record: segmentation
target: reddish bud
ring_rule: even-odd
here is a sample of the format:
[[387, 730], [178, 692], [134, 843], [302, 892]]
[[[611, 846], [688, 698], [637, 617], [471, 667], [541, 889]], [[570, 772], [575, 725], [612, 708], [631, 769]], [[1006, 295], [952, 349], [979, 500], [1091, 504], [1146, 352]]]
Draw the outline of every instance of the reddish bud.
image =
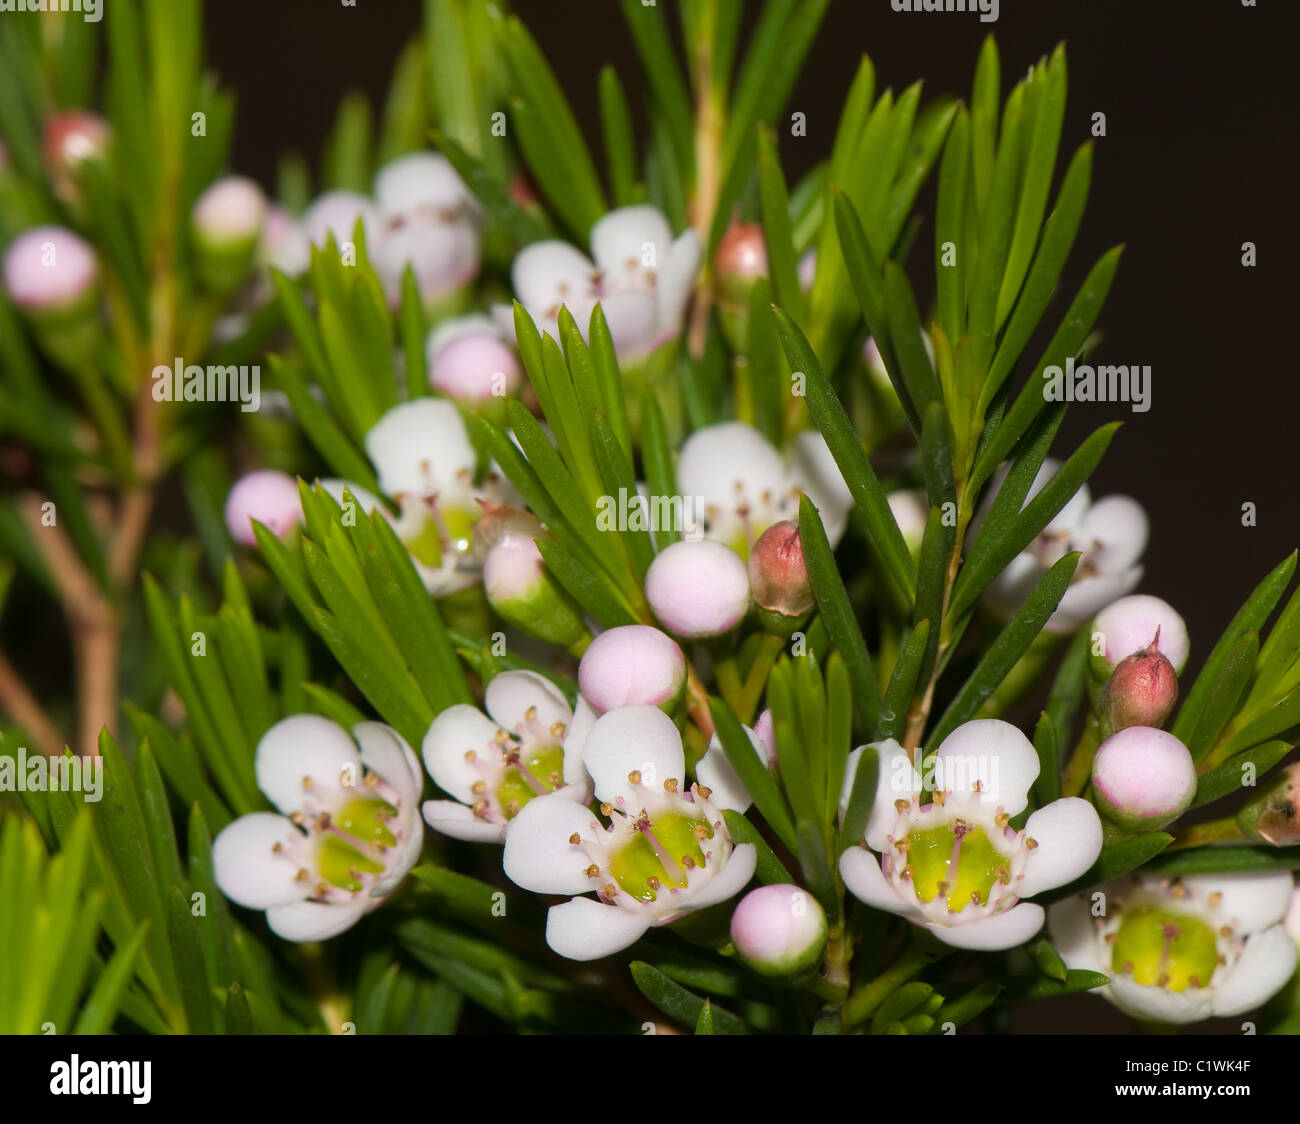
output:
[[1128, 656], [1120, 661], [1104, 691], [1103, 700], [1104, 719], [1109, 732], [1113, 733], [1132, 726], [1160, 727], [1171, 713], [1179, 694], [1178, 678], [1172, 662], [1159, 650], [1159, 628], [1155, 637], [1147, 647]]
[[733, 305], [745, 305], [755, 281], [768, 275], [768, 261], [763, 231], [757, 223], [736, 223], [730, 226], [718, 244], [714, 262], [719, 291], [724, 301]]
[[751, 550], [748, 562], [749, 576], [754, 599], [760, 608], [789, 617], [801, 618], [811, 611], [815, 603], [798, 527], [792, 521], [780, 521], [769, 527], [758, 539]]

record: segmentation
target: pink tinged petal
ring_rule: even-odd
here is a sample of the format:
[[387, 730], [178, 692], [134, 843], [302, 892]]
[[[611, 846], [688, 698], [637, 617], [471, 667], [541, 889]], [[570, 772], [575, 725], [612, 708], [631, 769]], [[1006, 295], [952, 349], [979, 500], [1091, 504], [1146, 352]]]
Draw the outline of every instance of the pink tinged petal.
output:
[[671, 228], [662, 212], [650, 205], [634, 205], [612, 210], [595, 223], [590, 232], [592, 256], [608, 281], [622, 280], [629, 274], [638, 275], [647, 270], [656, 271], [664, 264], [672, 239]]
[[1026, 807], [1029, 791], [1039, 773], [1040, 766], [1035, 748], [1017, 727], [997, 719], [976, 719], [963, 724], [947, 737], [936, 751], [935, 786], [956, 787], [969, 791], [977, 780], [981, 786], [981, 802], [990, 806], [999, 806], [1014, 817]]
[[303, 714], [282, 719], [269, 729], [258, 744], [255, 761], [255, 770], [258, 786], [276, 807], [287, 814], [301, 809], [308, 779], [317, 789], [318, 799], [337, 795], [344, 780], [361, 781], [361, 771], [357, 745], [343, 727], [325, 717]]
[[1234, 1016], [1259, 1007], [1285, 986], [1295, 972], [1297, 961], [1297, 946], [1280, 924], [1249, 937], [1238, 960], [1221, 980], [1216, 976], [1212, 982], [1212, 1000], [1213, 1014], [1221, 1016]]
[[1265, 930], [1282, 921], [1287, 914], [1294, 885], [1291, 873], [1287, 871], [1270, 871], [1196, 875], [1184, 876], [1181, 880], [1186, 888], [1206, 895], [1217, 893], [1221, 895], [1218, 907], [1220, 914], [1227, 919], [1239, 935], [1247, 935]]
[[385, 292], [392, 306], [400, 303], [403, 276], [408, 265], [413, 268], [421, 295], [427, 300], [433, 300], [455, 290], [477, 272], [479, 245], [474, 229], [464, 222], [452, 223], [420, 218], [386, 232], [377, 241], [373, 255], [375, 271], [383, 283]]
[[679, 646], [661, 630], [645, 625], [626, 625], [612, 628], [600, 633], [587, 648], [579, 664], [578, 679], [582, 693], [591, 706], [603, 712], [625, 705], [648, 704], [657, 706], [670, 702], [680, 695], [686, 676], [685, 658]]
[[675, 779], [683, 787], [685, 763], [680, 735], [672, 719], [656, 707], [638, 705], [618, 708], [600, 717], [593, 726], [584, 750], [584, 762], [595, 783], [595, 795], [602, 801], [617, 803], [631, 792], [630, 773], [641, 773], [641, 782], [658, 790], [670, 779]]
[[[413, 808], [420, 795], [423, 779], [413, 752], [397, 732], [380, 722], [363, 722], [353, 726], [353, 734], [361, 750], [361, 761], [364, 767], [394, 788], [403, 806], [408, 810]], [[360, 785], [363, 779], [358, 777], [355, 782]]]
[[737, 844], [721, 868], [696, 892], [692, 894], [686, 902], [692, 910], [704, 909], [728, 900], [742, 890], [753, 876], [756, 865], [756, 848], [751, 844]]
[[622, 950], [635, 943], [649, 928], [648, 914], [603, 903], [585, 897], [577, 897], [566, 903], [551, 907], [547, 914], [546, 941], [553, 951], [568, 959], [579, 961], [597, 960]]
[[[1149, 522], [1144, 509], [1137, 501], [1127, 496], [1117, 495], [1102, 498], [1092, 505], [1082, 521], [1079, 531], [1080, 544], [1090, 550], [1089, 558], [1101, 572], [1112, 573], [1132, 567], [1139, 559], [1146, 547], [1149, 533]], [[1100, 545], [1096, 548], [1091, 548], [1094, 542]]]
[[382, 489], [392, 497], [406, 493], [422, 496], [456, 484], [458, 473], [474, 471], [476, 456], [460, 413], [450, 401], [428, 397], [423, 397], [399, 405], [387, 411], [366, 434], [365, 443], [367, 454], [376, 469]]
[[563, 746], [564, 755], [563, 776], [566, 786], [580, 782], [590, 783], [584, 761], [586, 743], [598, 717], [595, 711], [582, 696], [578, 697], [572, 721]]
[[422, 852], [424, 831], [421, 819], [413, 810], [403, 818], [401, 827], [404, 837], [399, 843], [401, 850], [395, 854], [392, 849], [384, 856], [388, 866], [383, 876], [370, 891], [371, 897], [386, 897], [396, 889], [419, 860]]
[[378, 171], [374, 183], [374, 197], [379, 210], [388, 219], [421, 210], [440, 212], [453, 211], [469, 203], [474, 198], [448, 159], [439, 153], [417, 152], [393, 160]]
[[560, 303], [572, 303], [574, 298], [589, 300], [594, 299], [593, 278], [595, 267], [585, 255], [566, 242], [552, 240], [530, 244], [516, 255], [511, 270], [512, 287], [519, 302], [532, 310], [535, 306], [544, 313]]
[[1109, 996], [1118, 1007], [1134, 1018], [1169, 1024], [1184, 1024], [1205, 1019], [1213, 1013], [1211, 996], [1208, 992], [1195, 995], [1184, 992], [1176, 992], [1166, 988], [1143, 986], [1124, 976], [1115, 975], [1107, 989]]
[[471, 787], [485, 775], [475, 762], [466, 758], [468, 752], [489, 761], [496, 756], [491, 747], [499, 726], [470, 704], [455, 704], [438, 714], [424, 737], [422, 751], [425, 767], [439, 788], [465, 803], [472, 803], [475, 797]]
[[1093, 635], [1101, 634], [1104, 638], [1104, 657], [1112, 669], [1125, 658], [1147, 647], [1159, 635], [1159, 650], [1180, 674], [1187, 661], [1190, 645], [1186, 623], [1173, 607], [1160, 598], [1148, 595], [1133, 595], [1120, 598], [1099, 613], [1093, 625]]
[[1035, 903], [1022, 902], [1009, 910], [971, 922], [950, 925], [932, 924], [928, 926], [932, 933], [945, 943], [958, 948], [991, 951], [1009, 949], [1022, 944], [1039, 931], [1045, 920], [1045, 910]]
[[504, 331], [494, 310], [493, 315], [473, 313], [440, 321], [430, 332], [427, 338], [425, 351], [427, 360], [432, 368], [435, 359], [449, 344], [461, 337], [486, 337], [505, 342], [514, 337], [512, 332]]
[[[728, 758], [719, 738], [715, 734], [707, 751], [696, 767], [696, 774], [700, 784], [711, 790], [710, 801], [719, 808], [743, 813], [753, 804], [752, 798]], [[750, 742], [763, 767], [767, 768], [767, 748], [752, 728], [744, 727]]]
[[1109, 967], [1091, 910], [1090, 899], [1073, 896], [1050, 906], [1047, 915], [1049, 933], [1056, 948], [1068, 968], [1109, 973]]
[[573, 835], [590, 840], [604, 832], [589, 809], [557, 793], [530, 799], [507, 826], [502, 865], [507, 876], [523, 889], [536, 893], [576, 895], [593, 890], [600, 884], [600, 877], [593, 879], [584, 872], [593, 862], [583, 847], [570, 842]]
[[556, 686], [544, 677], [534, 672], [524, 670], [501, 672], [489, 682], [485, 694], [485, 708], [495, 721], [512, 733], [525, 724], [525, 715], [531, 708], [536, 710], [535, 724], [548, 731], [557, 723], [568, 727], [573, 715], [565, 697]]
[[263, 524], [278, 537], [283, 538], [302, 518], [297, 479], [285, 473], [272, 470], [264, 470], [247, 474], [239, 479], [229, 492], [224, 509], [224, 516], [227, 527], [235, 541], [248, 546], [256, 546], [253, 519]]
[[375, 906], [374, 900], [363, 894], [352, 901], [327, 904], [311, 901], [303, 901], [270, 909], [266, 913], [269, 928], [284, 940], [300, 943], [325, 940], [336, 936], [350, 928]]
[[472, 842], [502, 843], [505, 836], [505, 825], [490, 823], [474, 815], [470, 808], [460, 802], [441, 800], [431, 800], [424, 803], [422, 807], [424, 819], [433, 830], [449, 837]]
[[[867, 845], [879, 853], [885, 852], [889, 845], [888, 837], [897, 822], [899, 813], [896, 804], [898, 800], [909, 801], [922, 790], [921, 776], [911, 762], [906, 750], [894, 739], [872, 744], [878, 754], [878, 768], [876, 794], [865, 833]], [[853, 775], [849, 776], [846, 769], [846, 785], [850, 786], [855, 779], [859, 754], [853, 758]], [[846, 812], [852, 789], [847, 787], [843, 799]]]
[[655, 616], [667, 631], [684, 638], [697, 639], [719, 636], [738, 626], [750, 609], [751, 597], [748, 570], [744, 559], [727, 545], [710, 539], [680, 541], [669, 546], [657, 555], [647, 571], [644, 582], [646, 597]]
[[1143, 572], [1141, 567], [1135, 567], [1117, 573], [1097, 575], [1081, 579], [1068, 587], [1047, 626], [1049, 631], [1059, 634], [1071, 631], [1109, 605], [1132, 591], [1139, 584]]
[[377, 234], [380, 224], [379, 215], [367, 197], [358, 193], [345, 191], [332, 191], [319, 196], [308, 208], [303, 217], [303, 226], [310, 242], [317, 247], [323, 247], [329, 234], [333, 235], [338, 246], [353, 241], [357, 220], [361, 221], [368, 239]]
[[920, 919], [921, 913], [917, 906], [908, 900], [885, 878], [876, 855], [860, 847], [853, 847], [840, 856], [839, 869], [846, 888], [857, 898], [869, 906], [915, 921]]
[[836, 545], [843, 534], [848, 515], [855, 502], [822, 435], [814, 430], [807, 430], [797, 435], [790, 444], [788, 454], [791, 473], [795, 482], [818, 509], [832, 546]]
[[306, 898], [312, 891], [313, 879], [297, 880], [298, 863], [286, 854], [277, 853], [273, 848], [278, 844], [301, 841], [303, 836], [286, 817], [260, 811], [240, 817], [221, 831], [213, 842], [212, 858], [215, 879], [222, 892], [233, 901], [247, 908], [261, 910]]
[[1012, 888], [1018, 897], [1028, 898], [1049, 889], [1064, 885], [1083, 875], [1097, 859], [1103, 843], [1102, 824], [1091, 802], [1075, 797], [1067, 797], [1055, 801], [1035, 811], [1026, 822], [1025, 834], [1039, 845], [1029, 852], [1022, 880]]
[[701, 261], [701, 248], [697, 232], [690, 230], [679, 236], [672, 244], [656, 278], [659, 330], [675, 335], [680, 329]]
[[[649, 292], [641, 290], [626, 290], [607, 295], [600, 301], [618, 356], [623, 359], [633, 359], [643, 356], [653, 348], [657, 337], [655, 297]], [[579, 321], [585, 336], [590, 316], [589, 311], [587, 317]]]

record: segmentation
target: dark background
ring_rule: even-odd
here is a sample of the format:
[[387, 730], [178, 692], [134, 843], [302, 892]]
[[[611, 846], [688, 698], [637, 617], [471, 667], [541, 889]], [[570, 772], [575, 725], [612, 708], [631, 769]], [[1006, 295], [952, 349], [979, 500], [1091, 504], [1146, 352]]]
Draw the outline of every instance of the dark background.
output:
[[[1105, 334], [1098, 361], [1152, 365], [1152, 409], [1135, 415], [1125, 406], [1074, 406], [1056, 449], [1066, 452], [1104, 420], [1126, 420], [1094, 479], [1094, 494], [1127, 491], [1147, 505], [1152, 530], [1142, 591], [1164, 596], [1188, 618], [1196, 668], [1251, 587], [1300, 541], [1300, 503], [1295, 482], [1300, 422], [1296, 335], [1296, 46], [1300, 7], [1294, 0], [1262, 0], [1252, 9], [1235, 0], [1002, 0], [999, 22], [985, 26], [971, 13], [893, 13], [888, 0], [834, 0], [789, 106], [807, 116], [807, 138], [783, 138], [782, 154], [791, 178], [827, 153], [843, 97], [862, 52], [872, 56], [880, 89], [924, 78], [928, 92], [968, 93], [979, 44], [992, 29], [1001, 51], [1004, 88], [1062, 39], [1068, 43], [1071, 84], [1061, 161], [1090, 135], [1091, 114], [1105, 112], [1108, 136], [1098, 140], [1089, 208], [1062, 288], [1071, 293], [1100, 252], [1121, 241], [1128, 246], [1100, 323]], [[270, 185], [279, 152], [294, 148], [315, 161], [344, 89], [360, 88], [381, 104], [393, 60], [422, 17], [419, 0], [359, 0], [356, 9], [328, 0], [220, 0], [207, 10], [209, 60], [240, 98], [234, 165]], [[519, 0], [515, 5], [547, 53], [591, 139], [598, 136], [594, 83], [602, 63], [614, 62], [632, 98], [639, 99], [638, 64], [614, 0]], [[1121, 1029], [1127, 1024], [1105, 1005], [1083, 1000], [1053, 1011], [1041, 1004], [1025, 1008], [1019, 1029]], [[1257, 243], [1259, 265], [1243, 269], [1241, 244]], [[1258, 526], [1242, 527], [1241, 505], [1256, 503]]]

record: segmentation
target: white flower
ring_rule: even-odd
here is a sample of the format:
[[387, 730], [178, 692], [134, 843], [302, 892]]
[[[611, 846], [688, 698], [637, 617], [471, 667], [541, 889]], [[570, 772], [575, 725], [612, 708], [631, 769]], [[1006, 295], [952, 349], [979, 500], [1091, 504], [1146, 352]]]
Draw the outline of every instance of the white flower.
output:
[[720, 812], [706, 790], [694, 784], [685, 792], [684, 755], [680, 736], [672, 720], [656, 707], [642, 705], [617, 708], [598, 718], [586, 740], [584, 755], [608, 828], [588, 808], [556, 794], [529, 800], [506, 832], [504, 872], [520, 887], [541, 894], [581, 895], [593, 891], [600, 899], [578, 896], [549, 910], [546, 935], [550, 948], [573, 960], [594, 960], [634, 944], [648, 928], [671, 923], [690, 912], [721, 903], [739, 892], [753, 875], [757, 853], [751, 844], [734, 844]]
[[[696, 766], [695, 772], [699, 782], [710, 790], [712, 803], [719, 808], [745, 813], [753, 803], [752, 797], [727, 756], [719, 736], [715, 733], [711, 739], [707, 750]], [[743, 727], [756, 754], [765, 768], [775, 768], [777, 761], [773, 741], [771, 711], [764, 711], [755, 728]]]
[[583, 723], [575, 725], [573, 713], [561, 692], [544, 677], [529, 671], [507, 671], [494, 676], [485, 690], [485, 713], [467, 704], [453, 705], [436, 716], [423, 741], [423, 761], [437, 785], [456, 799], [426, 801], [422, 810], [429, 825], [445, 835], [475, 841], [501, 842], [508, 824], [534, 797], [553, 792], [580, 805], [590, 798], [590, 783], [582, 764]]
[[[840, 871], [847, 888], [862, 901], [929, 929], [941, 940], [954, 947], [993, 950], [1018, 946], [1039, 930], [1045, 917], [1041, 906], [1021, 900], [1074, 880], [1088, 870], [1102, 849], [1102, 828], [1094, 807], [1084, 799], [1062, 798], [1035, 811], [1020, 832], [1009, 827], [1009, 820], [1024, 810], [1040, 767], [1035, 749], [1018, 729], [1000, 720], [968, 721], [947, 737], [921, 772], [914, 767], [906, 751], [894, 740], [874, 744], [880, 760], [877, 791], [862, 847], [849, 849], [840, 858]], [[850, 755], [843, 792], [848, 800], [861, 750]], [[922, 805], [921, 792], [932, 789], [932, 802]]]
[[376, 470], [382, 490], [400, 505], [400, 515], [392, 526], [412, 554], [426, 588], [435, 595], [444, 595], [476, 584], [480, 574], [471, 557], [471, 534], [485, 504], [516, 504], [521, 501], [492, 465], [479, 485], [473, 484], [477, 459], [462, 418], [454, 404], [442, 399], [423, 397], [396, 406], [385, 413], [366, 435], [366, 451]]
[[361, 222], [367, 242], [379, 231], [380, 222], [378, 213], [367, 197], [356, 192], [337, 190], [324, 193], [314, 200], [303, 215], [302, 224], [309, 242], [318, 248], [322, 248], [331, 234], [339, 247], [353, 242], [357, 221]]
[[221, 831], [213, 844], [214, 874], [222, 893], [244, 907], [266, 911], [269, 927], [282, 938], [297, 942], [324, 940], [346, 930], [390, 895], [418, 860], [424, 835], [417, 808], [422, 782], [419, 761], [397, 732], [378, 722], [361, 722], [349, 732], [330, 720], [313, 714], [285, 718], [270, 728], [256, 747], [255, 771], [258, 787], [283, 814], [260, 812], [243, 816]]
[[832, 546], [841, 538], [854, 501], [822, 436], [814, 430], [799, 433], [781, 454], [756, 428], [741, 422], [725, 422], [695, 431], [683, 443], [678, 464], [678, 484], [683, 496], [696, 497], [704, 512], [704, 534], [728, 545], [746, 558], [750, 547], [769, 526], [782, 520], [798, 521], [799, 493], [806, 494], [818, 509]]
[[[559, 307], [566, 306], [585, 336], [593, 308], [600, 302], [620, 359], [632, 360], [643, 357], [666, 340], [677, 336], [702, 254], [697, 234], [689, 230], [674, 240], [665, 216], [652, 206], [640, 205], [615, 209], [598, 221], [591, 230], [592, 260], [564, 241], [542, 241], [523, 248], [512, 264], [512, 282], [516, 298], [528, 311], [539, 329], [558, 339]], [[514, 323], [506, 309], [504, 318]]]
[[[1083, 485], [1025, 550], [1015, 558], [984, 592], [984, 602], [995, 614], [1008, 618], [1016, 612], [1053, 564], [1072, 551], [1082, 552], [1073, 580], [1045, 628], [1051, 632], [1067, 633], [1134, 589], [1142, 577], [1142, 568], [1138, 563], [1148, 540], [1148, 521], [1144, 509], [1131, 497], [1115, 495], [1093, 502], [1088, 487]], [[1021, 506], [1027, 506], [1060, 469], [1061, 463], [1049, 458], [1044, 461]], [[972, 525], [966, 541], [973, 544], [1001, 481], [996, 481], [979, 519]]]
[[1105, 973], [1112, 981], [1098, 992], [1135, 1018], [1180, 1025], [1214, 1016], [1236, 1016], [1261, 1005], [1287, 983], [1295, 969], [1298, 949], [1282, 923], [1291, 902], [1294, 881], [1286, 871], [1194, 875], [1175, 880], [1144, 874], [1104, 887], [1101, 911], [1093, 906], [1095, 896], [1070, 898], [1053, 906], [1049, 913], [1050, 933], [1068, 967]]

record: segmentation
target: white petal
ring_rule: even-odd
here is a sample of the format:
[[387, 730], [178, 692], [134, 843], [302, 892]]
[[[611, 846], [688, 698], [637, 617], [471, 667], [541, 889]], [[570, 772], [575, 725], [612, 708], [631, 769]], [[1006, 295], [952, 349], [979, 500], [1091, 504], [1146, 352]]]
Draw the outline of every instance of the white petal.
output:
[[1089, 558], [1102, 573], [1112, 573], [1129, 568], [1139, 560], [1148, 542], [1149, 522], [1144, 509], [1137, 501], [1127, 496], [1106, 496], [1093, 504], [1082, 521], [1078, 534], [1081, 543], [1087, 550], [1095, 541], [1099, 546], [1090, 550]]
[[489, 681], [485, 694], [485, 708], [490, 716], [504, 728], [513, 733], [522, 733], [525, 722], [525, 714], [531, 707], [536, 709], [536, 722], [548, 731], [556, 722], [568, 726], [573, 716], [567, 701], [558, 688], [546, 678], [532, 671], [519, 670], [502, 672]]
[[[594, 298], [593, 280], [594, 264], [583, 254], [565, 241], [550, 240], [531, 244], [519, 252], [512, 264], [511, 277], [514, 293], [520, 303], [531, 309], [535, 306], [544, 312], [575, 297]], [[587, 326], [580, 320], [580, 327]]]
[[1280, 924], [1249, 937], [1238, 960], [1222, 980], [1214, 979], [1212, 983], [1214, 1014], [1222, 1016], [1234, 1016], [1259, 1007], [1287, 984], [1295, 970], [1297, 961], [1297, 946]]
[[1028, 856], [1023, 877], [1014, 889], [1018, 897], [1028, 898], [1049, 889], [1064, 885], [1083, 875], [1097, 859], [1103, 843], [1102, 827], [1096, 810], [1090, 802], [1076, 797], [1067, 797], [1055, 801], [1031, 813], [1025, 825], [1026, 836], [1039, 844]]
[[1129, 593], [1139, 584], [1143, 572], [1141, 567], [1134, 567], [1117, 573], [1096, 575], [1084, 578], [1069, 586], [1048, 623], [1048, 630], [1058, 634], [1070, 632], [1108, 606]]
[[572, 960], [585, 961], [601, 959], [632, 945], [643, 935], [649, 926], [648, 917], [641, 912], [601, 903], [587, 897], [577, 897], [566, 903], [552, 907], [548, 912], [546, 931], [547, 943], [555, 953]]
[[608, 712], [596, 721], [584, 747], [584, 762], [595, 784], [596, 795], [602, 801], [619, 803], [630, 790], [629, 774], [640, 771], [644, 783], [658, 789], [670, 778], [684, 783], [684, 755], [680, 735], [672, 720], [655, 706], [637, 705], [618, 708]]
[[997, 719], [977, 719], [962, 724], [946, 738], [936, 752], [935, 785], [943, 781], [946, 786], [970, 791], [977, 780], [981, 785], [981, 803], [1000, 806], [1013, 817], [1026, 807], [1029, 791], [1039, 773], [1040, 766], [1035, 748], [1017, 727]]
[[1218, 909], [1240, 935], [1247, 935], [1264, 930], [1280, 922], [1286, 916], [1294, 886], [1292, 875], [1286, 871], [1193, 875], [1180, 879], [1185, 887], [1207, 895], [1218, 892], [1222, 897]]
[[822, 435], [814, 430], [806, 430], [797, 435], [790, 444], [787, 451], [792, 476], [799, 487], [817, 507], [832, 547], [837, 544], [843, 533], [849, 512], [853, 506], [853, 498]]
[[[709, 748], [696, 767], [696, 775], [699, 783], [711, 790], [710, 802], [720, 808], [744, 813], [753, 803], [751, 796], [729, 760], [719, 738], [715, 735], [711, 741]], [[756, 754], [765, 769], [767, 765], [767, 748], [754, 730], [744, 727]]]
[[255, 770], [258, 786], [276, 807], [287, 814], [301, 809], [306, 779], [325, 793], [336, 793], [345, 777], [356, 779], [359, 775], [360, 762], [356, 743], [343, 727], [323, 716], [303, 714], [291, 716], [276, 723], [263, 736], [256, 750]]
[[740, 422], [728, 422], [700, 429], [689, 436], [681, 448], [678, 466], [678, 484], [683, 495], [702, 497], [706, 507], [712, 504], [730, 510], [736, 503], [736, 483], [742, 483], [747, 494], [755, 497], [767, 490], [778, 496], [789, 486], [788, 475], [779, 453], [756, 428]]
[[450, 837], [467, 841], [502, 843], [505, 836], [505, 826], [487, 822], [474, 815], [471, 809], [462, 803], [443, 800], [431, 800], [424, 803], [422, 807], [424, 819], [433, 830]]
[[568, 842], [573, 834], [590, 839], [604, 832], [589, 809], [558, 794], [550, 794], [529, 800], [507, 826], [503, 864], [506, 875], [519, 886], [534, 893], [553, 894], [579, 894], [595, 889], [600, 879], [593, 880], [584, 873], [592, 861], [583, 847]]
[[313, 201], [304, 214], [303, 226], [310, 243], [322, 248], [328, 235], [333, 234], [336, 244], [341, 245], [353, 241], [357, 220], [361, 220], [368, 241], [380, 230], [380, 218], [367, 196], [347, 191], [331, 191], [323, 194]]
[[703, 886], [699, 891], [690, 895], [689, 906], [693, 909], [704, 909], [727, 900], [741, 891], [753, 876], [756, 865], [757, 852], [753, 844], [744, 843], [736, 845], [721, 868]]
[[865, 834], [867, 845], [880, 854], [890, 846], [888, 836], [898, 819], [898, 812], [894, 802], [900, 799], [909, 801], [921, 791], [922, 783], [920, 775], [910, 759], [906, 750], [894, 739], [872, 744], [878, 754], [878, 769], [876, 793]]
[[588, 776], [585, 764], [585, 747], [591, 731], [598, 717], [595, 711], [583, 697], [579, 696], [564, 744], [563, 778], [566, 786], [587, 781]]
[[903, 897], [884, 876], [876, 855], [860, 847], [852, 847], [840, 856], [839, 869], [846, 888], [857, 898], [872, 907], [913, 920], [920, 919], [921, 913], [917, 906]]
[[215, 880], [225, 895], [246, 908], [261, 910], [303, 899], [311, 893], [311, 880], [297, 881], [298, 865], [287, 855], [272, 850], [279, 843], [302, 840], [302, 835], [285, 816], [260, 812], [242, 816], [223, 829], [213, 842], [212, 859]]
[[429, 397], [423, 397], [399, 405], [386, 412], [365, 436], [366, 451], [377, 472], [382, 489], [391, 496], [407, 494], [422, 496], [435, 494], [457, 482], [458, 473], [474, 471], [476, 456], [459, 412], [450, 401]]
[[344, 480], [332, 478], [319, 479], [315, 482], [342, 507], [347, 501], [345, 490], [367, 515], [377, 511], [391, 520], [387, 510], [380, 498], [363, 487]]
[[[605, 296], [600, 303], [609, 327], [616, 351], [620, 358], [629, 360], [641, 357], [653, 348], [657, 336], [655, 299], [650, 292], [638, 290], [626, 290]], [[590, 313], [581, 323], [585, 335], [590, 318]]]
[[1046, 917], [1042, 907], [1033, 903], [1023, 902], [1007, 911], [964, 924], [943, 925], [933, 924], [928, 926], [933, 934], [945, 943], [957, 948], [992, 951], [1013, 948], [1023, 943], [1040, 930]]
[[701, 247], [697, 232], [689, 229], [672, 243], [662, 267], [656, 275], [656, 293], [660, 331], [675, 334], [680, 330], [701, 260]]
[[436, 212], [453, 211], [468, 204], [473, 197], [448, 159], [440, 153], [416, 152], [396, 159], [379, 170], [374, 180], [374, 197], [381, 214], [386, 218], [405, 215], [421, 210]]
[[512, 338], [503, 331], [497, 318], [480, 313], [472, 313], [464, 316], [443, 320], [429, 333], [426, 343], [426, 356], [430, 363], [450, 342], [463, 335], [482, 335], [502, 339]]
[[355, 901], [327, 904], [311, 901], [302, 901], [269, 909], [266, 914], [269, 927], [282, 939], [299, 943], [326, 940], [343, 932], [353, 925], [373, 907], [373, 899], [360, 895]]
[[395, 854], [390, 851], [386, 858], [388, 866], [383, 876], [370, 891], [371, 897], [386, 897], [394, 891], [421, 858], [424, 834], [423, 823], [413, 808], [410, 814], [404, 818], [399, 831], [400, 852]]
[[1088, 899], [1073, 896], [1050, 906], [1047, 915], [1049, 931], [1054, 945], [1068, 968], [1109, 973], [1108, 968]]
[[423, 780], [418, 760], [406, 742], [391, 728], [379, 722], [362, 722], [353, 727], [353, 734], [361, 749], [361, 761], [364, 766], [393, 787], [406, 808], [413, 808], [420, 795]]
[[1194, 998], [1186, 992], [1176, 992], [1166, 988], [1143, 986], [1124, 976], [1113, 976], [1108, 989], [1111, 998], [1119, 1008], [1134, 1018], [1168, 1024], [1183, 1024], [1205, 1019], [1212, 1015], [1211, 996], [1203, 993]]
[[[598, 268], [604, 273], [608, 284], [622, 282], [628, 274], [638, 275], [646, 269], [655, 270], [665, 261], [672, 241], [671, 229], [663, 213], [651, 205], [638, 205], [618, 208], [609, 212], [594, 224], [590, 233], [592, 255]], [[653, 246], [649, 265], [645, 265], [647, 248]]]
[[[1085, 482], [1073, 495], [1049, 523], [1045, 529], [1048, 533], [1064, 533], [1073, 536], [1081, 526], [1092, 505], [1090, 490]], [[1057, 475], [1063, 463], [1051, 457], [1045, 459], [1027, 493], [1021, 510], [1032, 502], [1049, 482]]]
[[437, 785], [445, 792], [466, 803], [473, 803], [472, 786], [483, 777], [478, 767], [465, 757], [468, 752], [485, 753], [500, 727], [470, 704], [455, 704], [437, 715], [423, 739], [422, 752], [425, 767]]

